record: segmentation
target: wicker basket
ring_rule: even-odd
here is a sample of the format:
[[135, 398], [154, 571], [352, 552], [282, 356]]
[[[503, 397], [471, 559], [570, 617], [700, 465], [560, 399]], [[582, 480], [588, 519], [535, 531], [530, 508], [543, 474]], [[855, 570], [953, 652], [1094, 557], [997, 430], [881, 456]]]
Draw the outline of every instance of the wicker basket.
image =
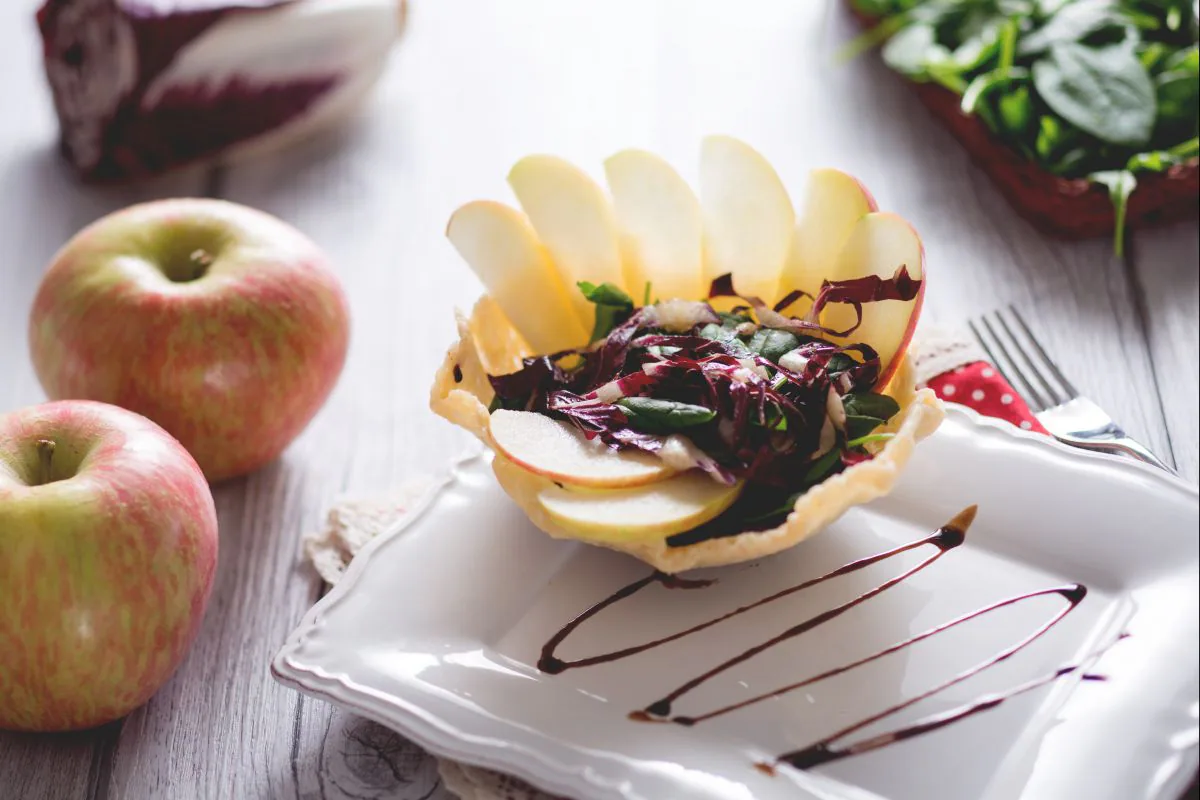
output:
[[[1107, 188], [1082, 179], [1066, 179], [1055, 175], [1027, 158], [994, 135], [980, 119], [961, 113], [959, 96], [941, 86], [907, 81], [920, 101], [963, 145], [972, 159], [993, 181], [1018, 213], [1047, 233], [1072, 238], [1112, 235], [1115, 227], [1115, 215]], [[1200, 208], [1200, 161], [1194, 158], [1163, 173], [1139, 173], [1137, 187], [1129, 199], [1126, 215], [1127, 226], [1137, 228], [1186, 219], [1195, 219]], [[851, 0], [845, 0], [851, 12], [863, 27], [872, 28], [877, 20], [858, 11]]]

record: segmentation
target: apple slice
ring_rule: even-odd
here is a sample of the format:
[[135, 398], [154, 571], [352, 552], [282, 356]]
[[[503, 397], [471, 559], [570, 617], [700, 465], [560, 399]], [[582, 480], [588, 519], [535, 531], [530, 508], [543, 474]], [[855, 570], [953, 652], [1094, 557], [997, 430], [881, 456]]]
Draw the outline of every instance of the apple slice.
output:
[[639, 149], [629, 149], [613, 155], [604, 164], [620, 233], [626, 273], [631, 292], [640, 300], [644, 285], [649, 281], [654, 298], [665, 300], [680, 298], [699, 300], [707, 294], [703, 273], [703, 219], [700, 204], [690, 186], [666, 161], [654, 154]]
[[877, 210], [877, 204], [865, 186], [853, 177], [836, 169], [822, 168], [810, 171], [802, 209], [798, 215], [789, 257], [780, 286], [780, 295], [798, 288], [814, 295], [824, 279], [833, 275], [837, 258], [857, 221], [867, 214]]
[[732, 273], [735, 286], [740, 293], [759, 297], [769, 304], [777, 298], [781, 274], [790, 250], [795, 222], [794, 210], [784, 185], [772, 166], [762, 155], [741, 141], [727, 136], [710, 136], [703, 141], [700, 163], [700, 191], [705, 230], [706, 279], [710, 280], [725, 273]]
[[737, 499], [742, 487], [741, 483], [731, 486], [718, 483], [706, 474], [698, 471], [690, 471], [651, 485], [616, 490], [598, 491], [550, 485], [538, 494], [538, 503], [556, 524], [579, 537], [596, 541], [625, 542], [649, 539], [661, 539], [690, 530], [722, 513]]
[[[867, 343], [878, 352], [882, 369], [878, 386], [884, 386], [898, 367], [912, 336], [922, 305], [925, 288], [924, 275], [924, 250], [920, 238], [908, 222], [893, 213], [873, 212], [861, 218], [853, 227], [828, 279], [833, 280], [847, 280], [869, 276], [892, 277], [901, 266], [906, 266], [910, 276], [922, 282], [915, 298], [909, 301], [889, 300], [864, 304], [862, 312], [862, 323], [845, 341]], [[821, 314], [821, 323], [835, 329], [845, 329], [855, 322], [854, 308], [844, 304], [829, 304]]]
[[564, 159], [547, 155], [534, 155], [522, 159], [509, 171], [508, 180], [538, 236], [547, 248], [566, 286], [573, 305], [584, 325], [591, 331], [595, 309], [575, 287], [578, 282], [587, 281], [597, 284], [608, 282], [630, 291], [624, 280], [618, 234], [612, 207], [602, 188], [583, 171]]
[[445, 235], [479, 278], [505, 314], [536, 353], [548, 353], [586, 345], [590, 328], [585, 329], [567, 299], [568, 292], [531, 226], [524, 216], [511, 207], [492, 201], [475, 201], [462, 206], [450, 218]]
[[501, 454], [524, 469], [560, 483], [600, 489], [635, 486], [659, 482], [671, 476], [673, 472], [662, 460], [653, 455], [638, 451], [615, 451], [598, 441], [589, 441], [569, 424], [537, 413], [499, 409], [490, 415], [490, 431], [493, 442]]

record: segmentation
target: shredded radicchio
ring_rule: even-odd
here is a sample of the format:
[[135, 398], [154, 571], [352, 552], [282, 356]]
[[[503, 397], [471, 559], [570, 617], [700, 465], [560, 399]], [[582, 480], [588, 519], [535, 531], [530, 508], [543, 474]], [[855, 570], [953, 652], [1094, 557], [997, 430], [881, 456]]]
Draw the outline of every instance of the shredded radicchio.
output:
[[[747, 304], [722, 315], [705, 305], [690, 331], [664, 330], [653, 305], [634, 310], [590, 347], [524, 359], [518, 372], [489, 378], [497, 396], [493, 407], [538, 412], [569, 422], [590, 439], [598, 439], [616, 449], [635, 449], [652, 453], [662, 451], [670, 435], [683, 435], [705, 455], [695, 465], [723, 483], [746, 482], [789, 491], [801, 490], [846, 466], [871, 457], [856, 441], [896, 412], [893, 400], [872, 393], [881, 371], [879, 355], [865, 343], [837, 344], [824, 337], [849, 337], [861, 322], [862, 304], [886, 300], [912, 300], [921, 286], [903, 266], [890, 278], [871, 277], [823, 284], [805, 318], [786, 316], [783, 311], [807, 294], [793, 292], [772, 308], [756, 297], [738, 295], [728, 274], [713, 281], [709, 297], [738, 297]], [[850, 305], [858, 312], [858, 323], [842, 332], [821, 326], [820, 311], [831, 303]], [[780, 341], [788, 351], [781, 358]]]

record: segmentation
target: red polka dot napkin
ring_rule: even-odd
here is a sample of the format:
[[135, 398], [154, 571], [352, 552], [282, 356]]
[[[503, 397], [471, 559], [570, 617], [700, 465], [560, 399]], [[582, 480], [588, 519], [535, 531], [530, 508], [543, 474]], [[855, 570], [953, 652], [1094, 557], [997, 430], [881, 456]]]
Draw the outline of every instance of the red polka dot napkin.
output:
[[914, 358], [918, 381], [932, 389], [942, 400], [967, 406], [984, 415], [1004, 420], [1022, 429], [1049, 434], [1038, 421], [1025, 401], [992, 364], [987, 361], [982, 351], [970, 336], [960, 331], [930, 326], [920, 332], [920, 339], [914, 346]]

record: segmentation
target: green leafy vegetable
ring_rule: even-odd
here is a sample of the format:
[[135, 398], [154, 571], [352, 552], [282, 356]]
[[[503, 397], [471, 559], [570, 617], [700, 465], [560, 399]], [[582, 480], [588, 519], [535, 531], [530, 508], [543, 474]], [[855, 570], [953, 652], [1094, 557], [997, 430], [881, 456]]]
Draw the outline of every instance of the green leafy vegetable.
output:
[[800, 338], [788, 331], [766, 328], [760, 328], [751, 336], [748, 346], [750, 350], [776, 363], [785, 354], [796, 348], [800, 345]]
[[[912, 25], [903, 29], [890, 38], [884, 47], [882, 53], [884, 60], [892, 69], [918, 79], [924, 79], [929, 76], [926, 67], [936, 46], [936, 33], [931, 25]], [[944, 47], [937, 53], [944, 58], [949, 55]]]
[[895, 434], [891, 433], [882, 432], [862, 436], [852, 439], [846, 442], [846, 447], [851, 448], [860, 447], [868, 443], [886, 441], [894, 438]]
[[1132, 176], [1116, 177], [1120, 172], [1160, 172], [1197, 157], [1196, 141], [1200, 133], [1200, 11], [1192, 0], [854, 0], [855, 6], [880, 22], [850, 46], [851, 50], [882, 42], [885, 63], [915, 81], [937, 83], [960, 95], [963, 113], [975, 116], [1003, 142], [1052, 173], [1067, 178], [1082, 178], [1104, 186], [1118, 206], [1114, 209], [1122, 225], [1129, 192], [1137, 188]]
[[886, 421], [896, 414], [900, 408], [898, 402], [890, 396], [871, 392], [854, 392], [843, 396], [843, 405], [847, 416], [862, 416], [871, 417]]
[[703, 406], [668, 400], [640, 397], [627, 397], [616, 402], [625, 410], [632, 426], [641, 430], [654, 433], [667, 433], [685, 429], [711, 422], [716, 416], [716, 412]]
[[1106, 186], [1109, 190], [1110, 198], [1115, 209], [1116, 235], [1114, 246], [1117, 256], [1124, 255], [1124, 234], [1125, 222], [1128, 200], [1137, 185], [1137, 179], [1131, 171], [1127, 170], [1095, 172], [1089, 177], [1092, 181]]
[[832, 473], [840, 463], [842, 452], [842, 448], [836, 445], [813, 462], [805, 474], [805, 483], [811, 486], [821, 482]]
[[735, 319], [724, 316], [722, 324], [708, 323], [697, 332], [698, 336], [720, 342], [728, 347], [739, 356], [751, 356], [751, 351], [737, 334], [736, 327], [741, 323]]
[[1018, 50], [1020, 56], [1033, 56], [1042, 54], [1058, 43], [1083, 41], [1086, 37], [1108, 28], [1124, 29], [1126, 22], [1116, 11], [1109, 0], [1078, 0], [1064, 6], [1050, 17], [1047, 23], [1021, 39]]
[[871, 416], [859, 415], [848, 415], [846, 419], [846, 435], [852, 439], [857, 439], [867, 435], [886, 422], [886, 420], [881, 418]]
[[620, 288], [608, 283], [598, 285], [585, 281], [576, 284], [587, 300], [595, 305], [595, 320], [590, 342], [595, 342], [604, 338], [634, 310], [634, 304], [632, 298]]
[[1123, 44], [1095, 50], [1072, 42], [1059, 42], [1050, 48], [1049, 57], [1035, 62], [1032, 73], [1033, 81], [1041, 97], [1054, 112], [1083, 131], [1103, 141], [1121, 145], [1142, 145], [1148, 142], [1153, 132], [1156, 116], [1155, 86], [1132, 48]]

